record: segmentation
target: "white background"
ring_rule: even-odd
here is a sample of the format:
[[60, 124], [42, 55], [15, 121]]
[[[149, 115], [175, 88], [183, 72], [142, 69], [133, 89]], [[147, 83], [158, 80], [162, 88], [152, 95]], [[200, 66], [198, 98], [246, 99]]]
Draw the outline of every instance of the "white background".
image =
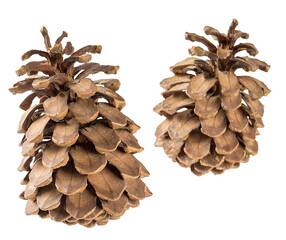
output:
[[[286, 86], [285, 71], [285, 8], [282, 0], [276, 1], [253, 0], [243, 1], [192, 1], [154, 1], [32, 1], [1, 1], [0, 13], [1, 35], [1, 95], [1, 171], [0, 175], [1, 193], [0, 239], [125, 239], [190, 239], [201, 240], [218, 239], [223, 240], [260, 239], [286, 239], [285, 226], [286, 219], [285, 172], [286, 163], [285, 150], [285, 90]], [[69, 35], [68, 39], [77, 48], [90, 44], [100, 44], [104, 47], [101, 55], [94, 55], [93, 60], [102, 64], [121, 65], [117, 75], [122, 84], [119, 93], [125, 98], [127, 105], [122, 111], [138, 123], [142, 129], [135, 135], [145, 150], [137, 156], [151, 172], [151, 176], [144, 180], [155, 195], [142, 201], [139, 207], [128, 210], [121, 219], [112, 221], [105, 226], [89, 229], [79, 225], [71, 227], [48, 219], [43, 220], [36, 216], [24, 216], [25, 201], [18, 198], [18, 194], [25, 188], [18, 183], [25, 175], [17, 171], [21, 158], [21, 150], [18, 144], [22, 136], [16, 133], [17, 128], [22, 112], [18, 107], [24, 95], [13, 96], [7, 89], [20, 79], [14, 73], [22, 64], [20, 56], [29, 49], [45, 49], [40, 31], [41, 26], [46, 26], [53, 42], [65, 30]], [[162, 149], [152, 146], [155, 140], [154, 131], [163, 118], [153, 112], [153, 107], [162, 100], [159, 82], [164, 78], [172, 76], [168, 67], [188, 57], [188, 49], [195, 44], [184, 39], [184, 33], [188, 31], [202, 35], [204, 26], [209, 25], [226, 32], [233, 17], [238, 19], [239, 23], [238, 29], [250, 33], [249, 42], [254, 43], [260, 52], [257, 57], [271, 65], [270, 73], [258, 72], [252, 75], [265, 82], [272, 91], [270, 95], [261, 100], [265, 106], [264, 127], [258, 139], [260, 149], [259, 154], [238, 169], [228, 171], [222, 175], [215, 176], [211, 173], [201, 177], [194, 176], [189, 169], [181, 168], [165, 155]]]

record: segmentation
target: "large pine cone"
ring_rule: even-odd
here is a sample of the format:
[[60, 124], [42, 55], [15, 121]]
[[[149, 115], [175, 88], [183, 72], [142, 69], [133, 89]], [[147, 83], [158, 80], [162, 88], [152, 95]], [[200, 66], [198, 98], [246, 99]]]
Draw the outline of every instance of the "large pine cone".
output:
[[[28, 200], [25, 211], [27, 215], [36, 214], [44, 218], [49, 217], [54, 220], [72, 225], [77, 223], [89, 227], [106, 224], [109, 219], [118, 219], [130, 207], [135, 207], [139, 206], [139, 201], [152, 194], [141, 179], [149, 174], [146, 168], [132, 155], [143, 150], [133, 135], [140, 127], [120, 111], [125, 105], [124, 99], [114, 91], [119, 90], [120, 82], [116, 79], [102, 79], [93, 81], [86, 76], [101, 72], [108, 74], [115, 74], [119, 68], [118, 66], [101, 65], [97, 63], [90, 63], [91, 55], [86, 53], [101, 53], [101, 46], [91, 45], [82, 48], [75, 52], [69, 41], [63, 50], [61, 40], [68, 35], [65, 31], [57, 40], [52, 48], [47, 30], [43, 27], [41, 31], [43, 36], [47, 51], [31, 50], [22, 56], [23, 61], [33, 55], [38, 54], [47, 60], [31, 62], [21, 67], [16, 73], [20, 76], [28, 73], [28, 78], [15, 84], [10, 90], [13, 94], [22, 93], [30, 90], [33, 92], [19, 106], [26, 111], [20, 120], [18, 132], [25, 134], [21, 143], [23, 159], [18, 170], [28, 172], [22, 183], [26, 185], [26, 189], [20, 196], [24, 199]], [[35, 96], [40, 99], [38, 104], [31, 106]], [[63, 54], [72, 55], [64, 59]], [[37, 75], [39, 71], [45, 75]], [[84, 64], [75, 66], [78, 62]]]
[[208, 50], [198, 47], [192, 47], [189, 51], [190, 55], [205, 56], [209, 60], [204, 60], [194, 57], [188, 58], [176, 64], [169, 69], [176, 75], [163, 80], [160, 84], [165, 90], [162, 94], [165, 99], [155, 107], [154, 111], [167, 118], [158, 127], [155, 134], [157, 138], [155, 145], [162, 147], [169, 157], [183, 167], [190, 167], [193, 173], [199, 176], [211, 171], [215, 174], [221, 174], [227, 169], [239, 167], [240, 163], [244, 163], [249, 160], [249, 156], [257, 154], [258, 150], [258, 145], [255, 139], [258, 134], [257, 128], [263, 127], [262, 117], [264, 112], [264, 107], [259, 100], [262, 96], [266, 96], [270, 91], [264, 83], [250, 76], [236, 76], [235, 71], [240, 68], [246, 71], [255, 71], [259, 69], [267, 72], [271, 66], [255, 58], [235, 56], [237, 53], [246, 50], [249, 55], [254, 56], [259, 52], [252, 43], [242, 43], [235, 45], [236, 40], [240, 38], [247, 39], [250, 35], [235, 29], [238, 23], [234, 18], [226, 35], [207, 25], [204, 29], [205, 33], [211, 36], [220, 43], [217, 47], [207, 39], [194, 33], [186, 33], [184, 37], [192, 42], [196, 41], [205, 45]]

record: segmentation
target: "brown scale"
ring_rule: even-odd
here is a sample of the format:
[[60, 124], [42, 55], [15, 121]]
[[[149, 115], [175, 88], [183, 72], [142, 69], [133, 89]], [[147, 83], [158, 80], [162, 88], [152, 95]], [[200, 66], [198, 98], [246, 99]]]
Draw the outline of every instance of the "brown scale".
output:
[[[18, 169], [20, 171], [28, 171], [22, 182], [26, 187], [19, 197], [28, 201], [24, 212], [28, 215], [37, 214], [42, 218], [49, 217], [55, 221], [65, 223], [69, 225], [79, 224], [88, 227], [107, 224], [110, 219], [119, 219], [129, 207], [135, 207], [139, 206], [139, 201], [152, 194], [141, 178], [149, 176], [148, 170], [133, 155], [144, 150], [133, 135], [140, 127], [120, 111], [125, 105], [124, 99], [116, 93], [120, 86], [120, 81], [116, 79], [104, 79], [92, 80], [87, 76], [101, 72], [108, 74], [115, 74], [119, 68], [118, 66], [102, 65], [90, 62], [92, 53], [100, 53], [102, 48], [98, 45], [89, 45], [74, 52], [74, 48], [69, 41], [63, 49], [61, 40], [68, 35], [64, 31], [52, 47], [47, 30], [43, 26], [41, 30], [47, 51], [35, 50], [28, 51], [21, 58], [25, 60], [36, 54], [45, 57], [45, 61], [34, 61], [22, 66], [16, 73], [20, 76], [27, 74], [27, 78], [14, 84], [9, 90], [14, 94], [33, 91], [19, 106], [25, 111], [18, 126], [18, 133], [25, 133], [21, 142], [23, 159]], [[32, 105], [34, 98], [39, 98], [39, 103]], [[73, 66], [78, 63], [82, 65]]]
[[[186, 33], [185, 38], [190, 41], [202, 43], [207, 49], [199, 47], [192, 47], [189, 52], [193, 57], [188, 58], [169, 68], [175, 75], [165, 79], [159, 84], [165, 90], [162, 94], [165, 99], [154, 108], [155, 112], [167, 118], [157, 127], [155, 135], [157, 139], [154, 146], [163, 147], [165, 153], [182, 167], [190, 167], [193, 173], [200, 176], [211, 171], [215, 174], [222, 174], [226, 169], [238, 168], [240, 164], [248, 161], [250, 155], [258, 154], [258, 144], [256, 140], [257, 128], [264, 127], [262, 120], [264, 112], [264, 107], [258, 99], [267, 95], [271, 92], [264, 83], [255, 78], [248, 76], [236, 76], [235, 71], [240, 68], [249, 71], [261, 70], [267, 72], [271, 67], [264, 62], [247, 56], [243, 57], [236, 56], [237, 52], [245, 51], [252, 56], [258, 55], [258, 51], [252, 43], [243, 43], [235, 44], [239, 38], [248, 39], [249, 35], [236, 29], [238, 23], [234, 18], [226, 35], [207, 25], [204, 29], [206, 35], [210, 35], [219, 42], [217, 47], [207, 39], [194, 33]], [[198, 57], [207, 57], [209, 60], [203, 60]]]

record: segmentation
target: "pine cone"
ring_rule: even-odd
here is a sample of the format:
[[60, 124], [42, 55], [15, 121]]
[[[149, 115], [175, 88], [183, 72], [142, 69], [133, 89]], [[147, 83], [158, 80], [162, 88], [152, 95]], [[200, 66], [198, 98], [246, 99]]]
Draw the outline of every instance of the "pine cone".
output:
[[203, 29], [207, 35], [211, 35], [219, 43], [217, 47], [207, 39], [194, 33], [185, 33], [185, 39], [194, 42], [199, 42], [206, 46], [207, 50], [200, 47], [193, 47], [188, 51], [192, 56], [207, 57], [208, 61], [195, 57], [188, 58], [174, 65], [170, 69], [176, 76], [164, 79], [160, 84], [165, 90], [162, 94], [165, 99], [155, 107], [154, 111], [167, 118], [157, 127], [155, 134], [157, 138], [155, 145], [163, 148], [168, 157], [183, 167], [190, 167], [193, 173], [199, 176], [211, 171], [215, 174], [221, 174], [227, 169], [239, 167], [240, 163], [248, 162], [249, 156], [257, 154], [259, 148], [255, 136], [259, 134], [257, 128], [263, 127], [262, 117], [264, 112], [264, 107], [259, 100], [262, 96], [267, 96], [271, 92], [264, 83], [250, 76], [236, 76], [235, 71], [241, 68], [247, 71], [261, 70], [267, 72], [271, 66], [255, 58], [235, 56], [237, 53], [246, 50], [249, 55], [254, 56], [259, 52], [252, 43], [242, 43], [234, 45], [239, 38], [248, 39], [249, 35], [236, 29], [238, 22], [234, 18], [226, 35], [211, 27], [207, 26]]
[[[14, 94], [29, 91], [33, 92], [19, 105], [25, 112], [19, 124], [18, 133], [25, 133], [21, 143], [23, 159], [18, 170], [28, 172], [22, 183], [26, 185], [26, 189], [19, 197], [28, 200], [25, 211], [27, 215], [36, 214], [43, 218], [49, 217], [53, 220], [71, 225], [78, 223], [87, 227], [106, 224], [109, 219], [118, 219], [130, 207], [135, 207], [139, 206], [139, 201], [152, 194], [141, 179], [149, 174], [146, 168], [132, 155], [143, 150], [133, 135], [140, 127], [120, 111], [125, 105], [124, 99], [115, 92], [121, 87], [118, 79], [102, 79], [93, 81], [87, 76], [100, 72], [108, 74], [115, 74], [119, 68], [118, 66], [102, 65], [91, 62], [91, 53], [100, 53], [102, 48], [98, 45], [89, 45], [74, 52], [74, 48], [69, 41], [63, 49], [61, 40], [68, 35], [64, 31], [52, 48], [47, 30], [43, 26], [41, 30], [47, 51], [33, 50], [27, 52], [21, 58], [25, 60], [36, 54], [45, 57], [45, 61], [33, 61], [23, 66], [16, 72], [18, 76], [28, 74], [26, 79], [18, 82], [9, 90]], [[30, 107], [35, 97], [39, 97], [39, 103]], [[63, 54], [71, 55], [65, 59]]]

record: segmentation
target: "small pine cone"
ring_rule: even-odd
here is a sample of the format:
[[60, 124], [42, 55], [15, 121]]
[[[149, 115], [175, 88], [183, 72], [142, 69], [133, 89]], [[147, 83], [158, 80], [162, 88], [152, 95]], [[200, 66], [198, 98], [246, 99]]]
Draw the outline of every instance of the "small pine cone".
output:
[[264, 83], [255, 78], [248, 76], [236, 76], [235, 71], [240, 68], [249, 71], [261, 70], [267, 72], [271, 66], [255, 58], [235, 56], [237, 53], [246, 50], [249, 55], [254, 56], [259, 52], [252, 43], [242, 43], [235, 45], [236, 40], [240, 38], [247, 39], [250, 35], [235, 29], [238, 23], [234, 18], [226, 35], [207, 25], [204, 29], [205, 33], [211, 36], [220, 43], [217, 47], [207, 39], [194, 33], [185, 33], [185, 39], [194, 42], [199, 42], [206, 46], [207, 50], [200, 47], [192, 47], [188, 52], [193, 56], [204, 56], [209, 59], [205, 60], [195, 57], [188, 58], [174, 65], [170, 69], [175, 75], [169, 78], [164, 79], [160, 84], [165, 90], [162, 94], [165, 99], [154, 108], [155, 112], [167, 118], [157, 127], [155, 134], [157, 138], [155, 145], [163, 148], [168, 157], [183, 167], [190, 167], [192, 172], [199, 176], [211, 171], [215, 174], [222, 174], [226, 169], [238, 168], [240, 164], [248, 161], [250, 155], [255, 155], [259, 151], [255, 135], [259, 134], [257, 128], [263, 127], [262, 117], [264, 112], [264, 107], [259, 100], [262, 96], [267, 96], [271, 92]]
[[[133, 135], [140, 127], [120, 111], [125, 105], [124, 99], [115, 92], [121, 87], [118, 79], [102, 79], [93, 81], [87, 76], [100, 72], [108, 74], [115, 74], [120, 67], [88, 62], [92, 59], [90, 53], [101, 53], [101, 46], [91, 45], [82, 48], [74, 52], [74, 48], [69, 41], [63, 49], [61, 40], [68, 35], [64, 31], [52, 48], [47, 30], [43, 27], [41, 30], [47, 51], [33, 50], [29, 51], [22, 56], [23, 61], [36, 53], [46, 59], [42, 61], [33, 61], [21, 67], [17, 72], [19, 76], [27, 74], [27, 79], [17, 82], [10, 90], [13, 94], [33, 91], [19, 106], [25, 111], [19, 124], [18, 133], [25, 133], [21, 143], [23, 159], [18, 170], [28, 172], [22, 183], [26, 185], [25, 191], [19, 196], [27, 201], [25, 211], [27, 215], [36, 214], [43, 218], [49, 217], [55, 221], [73, 225], [78, 223], [87, 227], [92, 227], [96, 225], [105, 225], [109, 219], [118, 219], [130, 207], [135, 207], [139, 206], [139, 201], [152, 194], [141, 179], [149, 175], [148, 170], [132, 155], [143, 150]], [[39, 97], [39, 102], [32, 106], [35, 97]], [[64, 54], [71, 56], [64, 58]]]

